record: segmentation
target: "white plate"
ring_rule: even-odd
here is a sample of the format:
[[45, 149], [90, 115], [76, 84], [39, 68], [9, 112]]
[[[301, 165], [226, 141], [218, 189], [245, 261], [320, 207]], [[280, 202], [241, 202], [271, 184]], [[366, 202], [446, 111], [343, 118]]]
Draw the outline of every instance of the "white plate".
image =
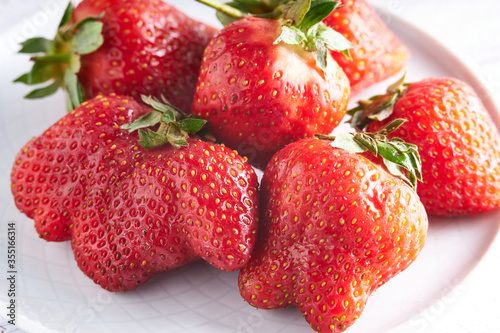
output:
[[[69, 243], [48, 243], [38, 238], [31, 221], [16, 210], [10, 192], [10, 169], [16, 153], [31, 137], [39, 134], [64, 114], [64, 99], [61, 93], [43, 100], [29, 101], [21, 99], [29, 88], [9, 83], [16, 77], [29, 69], [27, 57], [15, 55], [13, 43], [20, 37], [31, 37], [34, 33], [50, 37], [55, 29], [63, 6], [53, 1], [53, 8], [44, 11], [51, 21], [30, 30], [26, 22], [38, 22], [22, 20], [9, 30], [2, 30], [0, 56], [0, 167], [0, 213], [2, 217], [0, 236], [0, 272], [7, 272], [6, 253], [6, 222], [15, 222], [17, 227], [17, 326], [28, 332], [256, 332], [312, 332], [299, 311], [293, 307], [270, 311], [255, 309], [244, 302], [238, 293], [236, 272], [230, 273], [219, 271], [202, 262], [198, 262], [158, 275], [136, 290], [127, 293], [115, 294], [104, 291], [81, 273], [76, 264]], [[431, 218], [427, 243], [418, 260], [409, 268], [377, 291], [370, 299], [362, 316], [347, 332], [386, 332], [413, 318], [452, 291], [474, 268], [486, 252], [499, 230], [500, 211], [474, 217], [446, 219]], [[407, 69], [409, 82], [432, 76], [452, 76], [468, 82], [479, 92], [496, 125], [500, 128], [500, 114], [479, 81], [462, 62], [436, 41], [416, 28], [390, 14], [382, 13], [383, 17], [411, 51], [412, 57]], [[213, 24], [217, 24], [211, 11], [194, 2], [168, 0], [192, 16]], [[5, 317], [7, 302], [7, 282], [3, 275], [0, 281], [0, 316]], [[356, 98], [364, 98], [383, 91], [390, 79], [366, 91]]]

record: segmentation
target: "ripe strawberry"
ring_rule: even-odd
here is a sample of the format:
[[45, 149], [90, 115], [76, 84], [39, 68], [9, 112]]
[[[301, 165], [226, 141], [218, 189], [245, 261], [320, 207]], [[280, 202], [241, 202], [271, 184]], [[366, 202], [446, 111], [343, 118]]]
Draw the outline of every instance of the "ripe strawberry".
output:
[[390, 87], [386, 95], [378, 96], [368, 101], [362, 101], [360, 107], [356, 108], [353, 122], [360, 128], [364, 128], [371, 118], [384, 120], [380, 122], [372, 122], [369, 126], [369, 130], [375, 130], [395, 118], [403, 118], [408, 120], [394, 135], [419, 146], [422, 159], [423, 183], [418, 188], [418, 193], [427, 210], [428, 214], [442, 216], [471, 215], [500, 208], [500, 135], [487, 111], [478, 96], [468, 84], [452, 78], [430, 78], [418, 82], [405, 85], [402, 80]]
[[[30, 72], [20, 77], [17, 81], [29, 84], [38, 84], [52, 79], [53, 83], [26, 96], [33, 98], [46, 96], [56, 91], [60, 85], [69, 92], [70, 102], [69, 111], [78, 106], [84, 97], [90, 98], [100, 94], [116, 93], [138, 97], [142, 94], [151, 95], [159, 98], [163, 95], [176, 106], [186, 111], [190, 110], [203, 51], [215, 29], [190, 18], [172, 6], [159, 0], [128, 1], [110, 0], [112, 1], [84, 0], [72, 11], [71, 3], [64, 16], [54, 41], [38, 38], [31, 39], [24, 43], [21, 52], [28, 53], [47, 53], [33, 57], [35, 64]], [[79, 87], [72, 73], [77, 74], [81, 87]]]
[[[12, 190], [17, 207], [29, 217], [35, 219], [35, 226], [41, 238], [51, 241], [70, 240], [78, 265], [83, 272], [104, 288], [112, 291], [129, 290], [143, 283], [156, 273], [174, 268], [201, 257], [217, 268], [231, 271], [244, 266], [248, 261], [256, 238], [257, 222], [257, 178], [252, 168], [235, 152], [226, 147], [191, 139], [183, 140], [182, 128], [190, 131], [190, 121], [165, 122], [167, 118], [176, 118], [176, 110], [147, 99], [158, 111], [149, 112], [152, 108], [139, 104], [130, 98], [112, 94], [108, 96], [95, 98], [84, 103], [52, 126], [40, 136], [29, 141], [18, 154], [11, 174]], [[143, 148], [138, 142], [138, 135], [119, 127], [137, 119], [133, 124], [124, 126], [133, 130], [154, 122], [158, 115], [163, 119], [157, 133], [141, 131], [142, 145], [151, 146], [157, 141], [162, 143], [162, 129], [179, 149], [169, 145], [148, 149]]]
[[[352, 92], [356, 92], [399, 72], [408, 61], [410, 53], [406, 46], [400, 42], [394, 34], [385, 24], [370, 4], [365, 0], [344, 0], [340, 1], [303, 1], [323, 12], [326, 6], [335, 6], [336, 10], [324, 17], [323, 23], [346, 37], [353, 44], [349, 51], [351, 58], [347, 57], [335, 50], [331, 50], [331, 54], [343, 70], [349, 79]], [[230, 5], [244, 12], [260, 16], [264, 13], [275, 17], [291, 1], [287, 0], [255, 1], [240, 0], [233, 0]], [[224, 24], [232, 20], [226, 16], [219, 12], [219, 17]], [[203, 2], [205, 0], [197, 0]]]
[[343, 6], [327, 17], [323, 22], [345, 36], [354, 45], [350, 50], [352, 61], [337, 52], [332, 52], [333, 57], [343, 69], [349, 79], [352, 91], [356, 92], [393, 75], [400, 71], [408, 61], [410, 53], [406, 46], [400, 42], [391, 30], [387, 27], [371, 5], [365, 0], [342, 0]]
[[277, 153], [267, 166], [261, 185], [261, 230], [255, 251], [248, 265], [240, 271], [239, 282], [241, 296], [254, 307], [272, 309], [292, 305], [301, 310], [314, 330], [320, 332], [342, 332], [356, 321], [362, 312], [370, 294], [397, 274], [405, 269], [415, 260], [424, 244], [428, 222], [424, 208], [412, 188], [399, 179], [391, 175], [370, 156], [332, 147], [328, 140], [306, 139], [288, 145]]
[[[249, 17], [232, 22], [214, 36], [205, 51], [191, 112], [208, 120], [213, 134], [221, 141], [248, 157], [250, 162], [262, 169], [276, 151], [290, 142], [318, 133], [328, 134], [339, 124], [345, 114], [349, 93], [349, 85], [345, 75], [328, 53], [327, 46], [337, 44], [342, 50], [350, 45], [342, 36], [318, 23], [328, 12], [318, 16], [318, 11], [311, 10], [303, 17], [295, 17], [294, 10], [282, 13], [282, 21]], [[282, 25], [281, 21], [292, 22], [292, 25]]]
[[256, 307], [270, 309], [294, 305], [302, 311], [313, 329], [320, 332], [341, 332], [354, 323], [361, 313], [370, 294], [414, 261], [424, 244], [427, 228], [427, 215], [415, 192], [401, 180], [389, 174], [371, 157], [332, 147], [327, 140], [305, 139], [289, 145], [276, 154], [266, 168], [261, 187], [262, 219], [262, 229], [256, 250], [249, 264], [241, 270], [239, 278], [241, 296], [248, 302]]

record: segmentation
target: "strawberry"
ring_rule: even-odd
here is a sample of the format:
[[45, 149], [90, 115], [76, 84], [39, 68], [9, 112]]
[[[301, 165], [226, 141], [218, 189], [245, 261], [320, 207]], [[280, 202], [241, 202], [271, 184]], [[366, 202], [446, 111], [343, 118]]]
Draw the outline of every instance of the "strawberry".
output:
[[[154, 274], [174, 268], [202, 257], [216, 268], [231, 271], [244, 266], [248, 261], [256, 238], [257, 222], [257, 177], [248, 163], [235, 152], [223, 146], [188, 138], [184, 131], [192, 132], [201, 126], [197, 119], [180, 119], [178, 110], [147, 98], [143, 99], [156, 109], [140, 104], [130, 98], [113, 94], [108, 96], [99, 96], [84, 103], [23, 147], [16, 157], [11, 176], [12, 191], [17, 207], [30, 218], [34, 219], [39, 236], [48, 241], [70, 241], [79, 268], [102, 287], [111, 291], [130, 290], [145, 282]], [[158, 123], [157, 132], [140, 128]], [[175, 145], [160, 145], [167, 141]]]
[[[191, 112], [208, 120], [211, 130], [217, 139], [247, 156], [250, 162], [262, 169], [276, 151], [290, 142], [319, 133], [329, 134], [344, 117], [349, 95], [349, 85], [346, 76], [329, 54], [327, 47], [337, 46], [343, 50], [350, 45], [341, 35], [319, 23], [328, 13], [313, 7], [308, 11], [302, 7], [301, 2], [293, 2], [288, 11], [283, 10], [280, 21], [255, 17], [246, 17], [232, 22], [214, 36], [205, 51]], [[333, 10], [335, 6], [330, 6], [329, 11]], [[220, 5], [224, 11], [226, 5]], [[237, 11], [232, 8], [227, 12]]]
[[[395, 74], [403, 68], [409, 59], [410, 53], [406, 47], [385, 24], [370, 4], [365, 0], [344, 0], [340, 1], [322, 0], [299, 0], [309, 3], [311, 7], [323, 10], [327, 6], [335, 5], [336, 9], [330, 14], [325, 16], [323, 23], [341, 34], [353, 44], [349, 51], [351, 57], [347, 57], [335, 50], [331, 50], [330, 53], [344, 71], [350, 82], [351, 92], [355, 93]], [[289, 4], [291, 0], [263, 0], [257, 1], [233, 0], [229, 5], [241, 11], [259, 16], [267, 15], [272, 17], [277, 15]], [[219, 11], [218, 15], [222, 22], [226, 23], [231, 21], [230, 17]], [[207, 0], [197, 0], [203, 3]]]
[[142, 94], [151, 95], [159, 98], [163, 95], [176, 106], [188, 112], [191, 105], [203, 51], [215, 29], [192, 19], [172, 6], [159, 0], [128, 1], [110, 0], [112, 1], [84, 0], [73, 10], [71, 3], [67, 9], [59, 28], [57, 35], [53, 41], [42, 38], [33, 38], [23, 43], [22, 53], [33, 53], [35, 63], [30, 73], [25, 74], [16, 80], [28, 84], [36, 84], [52, 80], [51, 85], [38, 89], [27, 95], [28, 98], [43, 97], [56, 91], [58, 87], [63, 87], [69, 94], [68, 103], [69, 111], [78, 106], [83, 100], [101, 94], [116, 93], [138, 97]]
[[[320, 332], [342, 332], [356, 321], [362, 312], [370, 294], [397, 274], [407, 268], [417, 257], [424, 244], [428, 221], [424, 208], [414, 190], [400, 179], [388, 173], [378, 160], [366, 153], [360, 154], [337, 148], [344, 145], [322, 140], [309, 138], [292, 143], [281, 150], [272, 158], [265, 171], [261, 186], [261, 230], [255, 251], [248, 265], [240, 271], [239, 282], [241, 296], [253, 306], [264, 309], [273, 309], [292, 305], [300, 309], [314, 330]], [[384, 143], [377, 148], [381, 151], [388, 146], [396, 147], [400, 144], [396, 141]], [[412, 153], [400, 155], [411, 159], [416, 150]], [[359, 143], [349, 143], [359, 148]], [[359, 135], [360, 142], [366, 139]]]
[[370, 86], [395, 74], [401, 70], [407, 62], [410, 54], [407, 48], [384, 23], [370, 4], [365, 0], [342, 0], [343, 6], [326, 18], [323, 22], [345, 36], [354, 46], [349, 50], [352, 58], [349, 60], [337, 52], [332, 52], [333, 57], [343, 69], [349, 79], [352, 91], [356, 92]]
[[[408, 120], [394, 135], [419, 146], [422, 159], [423, 183], [418, 188], [418, 193], [429, 215], [441, 216], [472, 215], [500, 208], [500, 135], [479, 97], [469, 85], [457, 79], [446, 78], [429, 78], [415, 83], [403, 84], [404, 78], [389, 87], [386, 95], [377, 96], [367, 101], [362, 101], [359, 107], [351, 111], [354, 115], [353, 124], [361, 129], [369, 124], [369, 131], [375, 130], [395, 118], [402, 118]], [[380, 120], [371, 122], [374, 118]]]

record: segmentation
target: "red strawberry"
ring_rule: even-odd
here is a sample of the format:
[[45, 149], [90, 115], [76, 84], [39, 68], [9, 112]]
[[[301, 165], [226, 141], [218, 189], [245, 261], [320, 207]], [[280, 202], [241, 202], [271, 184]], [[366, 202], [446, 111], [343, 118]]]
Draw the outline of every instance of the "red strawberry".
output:
[[350, 81], [352, 92], [358, 91], [399, 72], [405, 65], [409, 58], [409, 51], [405, 45], [401, 43], [391, 30], [387, 27], [369, 3], [365, 0], [342, 0], [343, 6], [327, 17], [323, 22], [345, 36], [354, 45], [350, 50], [352, 61], [337, 52], [332, 52], [333, 57], [343, 69]]
[[[40, 38], [31, 39], [24, 43], [22, 53], [46, 53], [46, 55], [34, 57], [35, 64], [31, 72], [22, 76], [17, 80], [29, 84], [36, 84], [53, 79], [54, 83], [31, 94], [26, 97], [41, 97], [54, 92], [58, 86], [62, 86], [69, 91], [72, 101], [70, 110], [78, 105], [84, 92], [85, 97], [90, 98], [100, 94], [116, 93], [138, 97], [142, 94], [155, 96], [159, 98], [163, 95], [176, 106], [186, 111], [190, 110], [203, 51], [215, 29], [207, 26], [188, 17], [172, 6], [159, 0], [127, 1], [113, 0], [109, 1], [91, 0], [83, 0], [74, 11], [69, 5], [54, 42]], [[76, 73], [84, 91], [78, 92], [75, 78], [71, 78], [71, 72]], [[70, 74], [64, 74], [67, 67], [71, 69]]]
[[[351, 58], [347, 57], [335, 50], [331, 50], [331, 55], [338, 63], [349, 79], [352, 92], [356, 92], [399, 72], [408, 61], [410, 53], [406, 46], [400, 42], [394, 34], [385, 24], [370, 4], [365, 0], [344, 0], [340, 1], [314, 1], [310, 2], [312, 9], [316, 8], [320, 12], [325, 13], [327, 7], [332, 6], [338, 8], [331, 13], [324, 15], [323, 23], [345, 36], [352, 44], [349, 51]], [[260, 16], [264, 13], [268, 15], [275, 16], [284, 8], [289, 5], [290, 0], [259, 1], [233, 0], [230, 5], [244, 12]], [[231, 20], [226, 16], [218, 13], [224, 24]], [[204, 3], [204, 0], [197, 0]]]
[[339, 37], [343, 48], [349, 45], [341, 36], [321, 25], [315, 25], [324, 17], [312, 10], [302, 19], [285, 16], [293, 14], [282, 14], [294, 24], [282, 26], [281, 21], [252, 17], [241, 19], [228, 25], [214, 36], [206, 49], [196, 90], [192, 112], [208, 120], [212, 131], [219, 140], [246, 155], [251, 162], [262, 169], [276, 151], [290, 142], [318, 133], [330, 133], [340, 122], [345, 114], [349, 93], [349, 84], [343, 72], [328, 54], [327, 45], [335, 44], [331, 40]]
[[371, 118], [386, 119], [380, 122], [372, 122], [368, 130], [375, 130], [395, 118], [403, 118], [408, 120], [394, 135], [419, 146], [422, 159], [423, 183], [418, 188], [418, 193], [429, 214], [438, 216], [471, 215], [500, 208], [500, 135], [487, 111], [478, 96], [468, 84], [452, 78], [431, 78], [406, 85], [401, 81], [390, 87], [387, 95], [379, 96], [369, 101], [363, 101], [356, 111], [354, 122], [358, 127], [363, 128]]
[[254, 307], [272, 309], [292, 305], [301, 310], [314, 330], [320, 332], [342, 332], [356, 321], [362, 312], [370, 294], [397, 274], [407, 268], [416, 258], [424, 244], [428, 222], [424, 208], [413, 189], [398, 178], [391, 175], [370, 156], [332, 147], [329, 141], [313, 139], [305, 139], [291, 144], [279, 151], [268, 164], [261, 184], [261, 217], [262, 227], [256, 249], [248, 265], [240, 271], [239, 282], [241, 296]]
[[[41, 238], [51, 241], [71, 240], [75, 258], [81, 270], [104, 288], [113, 291], [133, 289], [157, 273], [174, 268], [201, 257], [217, 268], [225, 270], [235, 270], [247, 264], [256, 238], [257, 222], [257, 178], [252, 168], [235, 152], [226, 147], [187, 138], [189, 146], [176, 149], [170, 145], [146, 150], [138, 142], [138, 136], [119, 127], [141, 116], [134, 124], [136, 128], [160, 114], [163, 120], [176, 113], [157, 102], [151, 103], [161, 112], [155, 111], [145, 116], [152, 109], [124, 96], [110, 95], [89, 100], [59, 121], [38, 137], [33, 139], [18, 153], [11, 175], [12, 190], [17, 207], [29, 217], [35, 219], [35, 226]], [[182, 128], [186, 128], [186, 122], [181, 120], [176, 123], [161, 123], [160, 128], [180, 139], [175, 142], [182, 145]], [[141, 131], [142, 144], [151, 143], [151, 138], [157, 140], [162, 134]]]

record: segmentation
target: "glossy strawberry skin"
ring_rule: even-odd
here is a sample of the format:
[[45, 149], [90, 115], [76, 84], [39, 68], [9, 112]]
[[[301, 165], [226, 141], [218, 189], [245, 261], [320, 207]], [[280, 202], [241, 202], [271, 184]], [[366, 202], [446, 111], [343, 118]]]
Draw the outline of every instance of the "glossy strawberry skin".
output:
[[272, 45], [281, 32], [279, 21], [255, 18], [239, 20], [227, 26], [213, 37], [205, 52], [193, 105], [192, 112], [208, 120], [212, 131], [218, 139], [248, 157], [251, 163], [263, 169], [274, 153], [280, 148], [293, 141], [318, 133], [328, 134], [338, 125], [345, 114], [349, 93], [349, 85], [344, 73], [331, 58], [329, 73], [325, 78], [322, 72], [318, 69], [312, 53], [306, 52], [299, 47], [284, 44]]
[[393, 75], [400, 71], [408, 61], [410, 54], [407, 48], [384, 23], [370, 4], [365, 0], [342, 0], [343, 7], [339, 8], [327, 17], [323, 22], [345, 36], [354, 45], [350, 50], [352, 60], [347, 59], [344, 55], [338, 52], [331, 52], [332, 56], [343, 69], [350, 81], [351, 88], [354, 93], [368, 87]]
[[29, 217], [35, 219], [35, 226], [41, 238], [51, 241], [71, 240], [74, 255], [81, 270], [103, 288], [113, 291], [130, 290], [143, 283], [156, 273], [171, 269], [201, 257], [217, 268], [225, 270], [235, 270], [246, 264], [254, 245], [257, 228], [257, 178], [252, 168], [238, 155], [226, 147], [189, 139], [189, 146], [178, 150], [165, 146], [148, 151], [138, 144], [138, 135], [122, 130], [120, 126], [151, 110], [127, 97], [111, 95], [90, 100], [63, 118], [40, 136], [30, 141], [17, 155], [11, 176], [12, 190], [17, 207]]
[[112, 1], [84, 0], [74, 9], [73, 18], [75, 22], [104, 13], [102, 18], [104, 43], [97, 51], [82, 56], [78, 78], [89, 98], [102, 94], [114, 93], [138, 97], [142, 94], [155, 96], [160, 99], [163, 94], [173, 104], [186, 112], [190, 111], [203, 51], [215, 29], [192, 19], [172, 6], [159, 0], [128, 1], [110, 0]]
[[420, 155], [422, 160], [423, 182], [418, 185], [418, 193], [427, 210], [428, 214], [440, 216], [472, 215], [500, 208], [500, 135], [487, 111], [472, 87], [465, 83], [453, 78], [430, 78], [409, 85], [407, 92], [397, 101], [392, 115], [383, 122], [373, 122], [368, 130], [375, 130], [392, 119], [403, 118], [408, 120], [401, 128], [391, 135], [420, 146]]
[[265, 309], [279, 308], [292, 305], [300, 309], [313, 329], [320, 332], [341, 332], [354, 323], [361, 313], [370, 294], [413, 262], [423, 247], [427, 230], [427, 215], [415, 192], [402, 181], [388, 174], [384, 168], [372, 162], [368, 155], [351, 153], [330, 146], [327, 140], [305, 139], [291, 144], [278, 152], [268, 164], [261, 185], [261, 229], [255, 252], [249, 264], [240, 271], [239, 282], [241, 296], [253, 306]]

